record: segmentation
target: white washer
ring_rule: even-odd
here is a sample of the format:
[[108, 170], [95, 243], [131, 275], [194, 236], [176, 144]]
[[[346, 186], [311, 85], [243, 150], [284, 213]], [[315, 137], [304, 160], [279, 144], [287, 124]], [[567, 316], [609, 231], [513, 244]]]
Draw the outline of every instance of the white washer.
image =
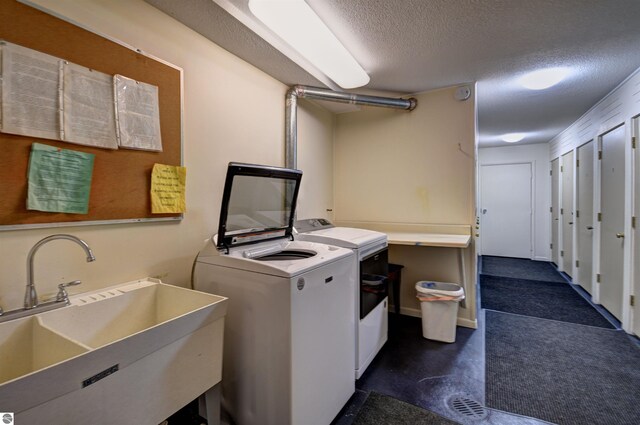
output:
[[231, 163], [229, 167], [223, 200], [219, 234], [209, 240], [198, 256], [194, 272], [194, 289], [229, 297], [229, 307], [225, 322], [222, 392], [223, 405], [238, 425], [329, 424], [356, 390], [353, 376], [355, 344], [355, 269], [352, 250], [322, 244], [292, 240], [293, 218], [301, 171]]
[[355, 290], [356, 332], [355, 375], [358, 380], [387, 340], [388, 330], [388, 254], [387, 250], [388, 239], [386, 234], [365, 229], [341, 227], [335, 227], [327, 219], [318, 218], [295, 221], [296, 239], [323, 243], [343, 247], [353, 250], [356, 254], [353, 260], [356, 264], [355, 278], [357, 282]]

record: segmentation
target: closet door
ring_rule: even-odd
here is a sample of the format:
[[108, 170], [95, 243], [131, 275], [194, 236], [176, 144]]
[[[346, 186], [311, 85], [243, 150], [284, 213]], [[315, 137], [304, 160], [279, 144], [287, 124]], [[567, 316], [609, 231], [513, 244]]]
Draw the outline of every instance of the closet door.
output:
[[[632, 330], [636, 335], [640, 335], [640, 146], [637, 146], [633, 151], [635, 159], [635, 165], [634, 196], [635, 200], [634, 205], [635, 229], [632, 230], [635, 232], [634, 238], [633, 265], [634, 283], [633, 292], [635, 295], [635, 304], [632, 308], [633, 317]], [[640, 118], [634, 119], [636, 139], [640, 138]]]
[[601, 200], [600, 207], [601, 212], [600, 235], [600, 302], [606, 308], [618, 319], [622, 319], [623, 287], [623, 272], [624, 260], [623, 256], [625, 239], [624, 230], [624, 218], [625, 150], [624, 142], [625, 136], [625, 129], [623, 125], [601, 136], [601, 154], [600, 167]]
[[576, 163], [577, 189], [577, 207], [575, 223], [577, 242], [577, 283], [584, 288], [587, 292], [592, 293], [593, 245], [593, 199], [594, 187], [593, 183], [594, 159], [594, 142], [591, 141], [578, 148], [577, 153], [578, 159]]

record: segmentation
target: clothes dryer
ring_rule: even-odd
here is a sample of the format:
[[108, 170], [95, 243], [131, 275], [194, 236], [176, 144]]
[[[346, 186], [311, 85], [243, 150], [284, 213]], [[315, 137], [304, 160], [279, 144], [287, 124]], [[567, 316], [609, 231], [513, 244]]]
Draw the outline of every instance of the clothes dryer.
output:
[[310, 241], [338, 246], [350, 249], [357, 255], [354, 257], [356, 286], [354, 299], [356, 316], [355, 321], [357, 325], [355, 331], [356, 348], [355, 359], [355, 378], [359, 379], [387, 340], [388, 328], [388, 239], [386, 234], [365, 229], [342, 227], [336, 227], [326, 219], [316, 218], [295, 221], [296, 240]]
[[301, 171], [233, 163], [228, 168], [218, 234], [210, 239], [198, 256], [194, 272], [194, 289], [229, 297], [229, 307], [225, 322], [222, 392], [223, 405], [238, 425], [329, 424], [356, 390], [353, 376], [355, 345], [355, 265], [353, 252], [348, 249], [323, 244], [293, 240], [293, 218]]

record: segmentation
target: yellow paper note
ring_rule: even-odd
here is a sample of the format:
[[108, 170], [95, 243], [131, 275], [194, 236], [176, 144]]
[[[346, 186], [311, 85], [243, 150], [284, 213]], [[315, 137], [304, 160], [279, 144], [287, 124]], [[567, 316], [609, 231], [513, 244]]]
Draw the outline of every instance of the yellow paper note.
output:
[[182, 213], [186, 211], [185, 193], [186, 179], [186, 167], [159, 164], [155, 164], [153, 168], [151, 180], [151, 197], [152, 213]]

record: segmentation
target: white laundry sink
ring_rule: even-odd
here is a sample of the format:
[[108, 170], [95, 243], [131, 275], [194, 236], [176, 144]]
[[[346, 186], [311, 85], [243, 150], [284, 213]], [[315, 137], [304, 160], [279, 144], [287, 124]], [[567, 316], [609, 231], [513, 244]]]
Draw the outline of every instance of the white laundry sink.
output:
[[30, 316], [3, 323], [0, 327], [0, 378], [0, 385], [20, 377], [37, 371], [87, 352], [88, 349], [42, 326], [36, 316]]
[[222, 337], [227, 305], [227, 298], [164, 284], [154, 279], [146, 279], [71, 297], [69, 306], [21, 319], [0, 323], [0, 405], [4, 410], [16, 413], [16, 424], [53, 424], [84, 423], [101, 424], [118, 423], [157, 424], [177, 410], [218, 383], [221, 379]]
[[127, 339], [130, 345], [134, 342], [132, 336], [144, 332], [147, 336], [139, 335], [139, 339], [144, 339], [146, 344], [140, 347], [143, 354], [157, 346], [162, 346], [192, 332], [208, 322], [223, 316], [226, 311], [216, 304], [225, 298], [151, 281], [146, 281], [94, 293], [81, 295], [71, 299], [72, 308], [57, 310], [40, 316], [44, 326], [54, 329], [78, 342], [94, 349]]

